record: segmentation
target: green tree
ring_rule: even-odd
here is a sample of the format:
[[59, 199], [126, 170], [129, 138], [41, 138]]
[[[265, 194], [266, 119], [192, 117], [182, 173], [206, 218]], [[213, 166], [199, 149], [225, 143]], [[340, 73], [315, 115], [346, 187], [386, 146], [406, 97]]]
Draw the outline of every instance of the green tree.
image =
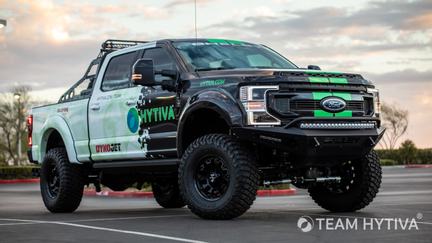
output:
[[415, 161], [418, 149], [416, 147], [413, 141], [409, 140], [405, 140], [401, 145], [399, 149], [399, 154], [402, 162], [405, 164], [413, 163]]
[[398, 141], [401, 137], [407, 131], [408, 125], [408, 111], [400, 108], [393, 104], [394, 105], [383, 103], [381, 109], [382, 126], [386, 128], [386, 132], [381, 140], [381, 144], [383, 148], [392, 150], [395, 148]]
[[11, 161], [15, 165], [20, 165], [21, 162], [25, 160], [24, 153], [26, 149], [26, 139], [27, 135], [26, 126], [26, 118], [30, 104], [29, 87], [19, 86], [12, 89], [10, 93], [4, 93], [0, 95], [0, 158], [5, 162]]

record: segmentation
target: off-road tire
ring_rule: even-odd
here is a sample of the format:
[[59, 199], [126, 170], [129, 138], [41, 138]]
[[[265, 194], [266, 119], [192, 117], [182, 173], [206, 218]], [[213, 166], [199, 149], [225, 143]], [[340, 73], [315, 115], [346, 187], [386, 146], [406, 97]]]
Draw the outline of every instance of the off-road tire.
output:
[[[210, 134], [198, 138], [189, 145], [182, 157], [179, 167], [179, 182], [180, 192], [186, 204], [191, 211], [198, 216], [205, 219], [211, 219], [224, 220], [238, 217], [247, 211], [253, 203], [255, 199], [259, 183], [259, 176], [254, 157], [251, 152], [234, 138], [228, 135], [218, 134]], [[225, 168], [229, 177], [229, 182], [223, 195], [219, 198], [214, 200], [210, 200], [204, 197], [197, 188], [194, 176], [196, 170], [202, 158], [210, 154], [217, 156], [224, 160]]]
[[[70, 213], [75, 211], [79, 206], [83, 196], [84, 180], [84, 175], [82, 167], [79, 165], [73, 164], [69, 162], [66, 150], [63, 148], [53, 148], [46, 153], [41, 168], [40, 186], [42, 198], [45, 205], [48, 210], [53, 213]], [[49, 179], [50, 171], [55, 164], [58, 176], [58, 192], [54, 197], [50, 191], [48, 183]]]
[[185, 204], [180, 194], [177, 180], [169, 180], [167, 181], [161, 181], [153, 182], [152, 185], [153, 194], [157, 203], [162, 207], [165, 208], [181, 208], [185, 206]]
[[379, 190], [382, 176], [382, 170], [380, 165], [378, 156], [375, 151], [371, 151], [361, 159], [352, 162], [352, 166], [354, 166], [355, 177], [353, 178], [353, 182], [350, 189], [342, 194], [338, 193], [336, 194], [330, 191], [328, 187], [322, 184], [317, 184], [316, 186], [309, 188], [309, 193], [312, 198], [318, 205], [327, 210], [334, 212], [351, 212], [359, 210], [365, 207], [372, 202]]

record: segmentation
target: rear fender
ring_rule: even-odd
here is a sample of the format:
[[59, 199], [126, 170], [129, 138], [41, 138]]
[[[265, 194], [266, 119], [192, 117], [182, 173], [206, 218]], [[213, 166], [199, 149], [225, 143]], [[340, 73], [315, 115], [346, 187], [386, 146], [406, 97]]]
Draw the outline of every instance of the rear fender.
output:
[[72, 163], [79, 163], [77, 158], [77, 154], [75, 149], [73, 137], [70, 129], [65, 120], [61, 116], [55, 115], [56, 116], [49, 117], [43, 125], [40, 134], [43, 134], [38, 142], [39, 146], [39, 154], [33, 154], [41, 164], [45, 155], [49, 136], [50, 136], [52, 132], [57, 131], [60, 135], [62, 139], [66, 149], [68, 156], [69, 161]]

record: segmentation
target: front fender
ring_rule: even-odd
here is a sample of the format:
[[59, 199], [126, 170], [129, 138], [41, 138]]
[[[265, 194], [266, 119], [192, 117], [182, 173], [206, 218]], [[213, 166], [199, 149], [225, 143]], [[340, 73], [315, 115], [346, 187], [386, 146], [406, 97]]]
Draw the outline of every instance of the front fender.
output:
[[69, 161], [73, 163], [79, 163], [76, 152], [73, 137], [71, 131], [64, 118], [58, 115], [53, 116], [48, 118], [43, 125], [40, 134], [42, 134], [37, 144], [40, 144], [38, 151], [35, 152], [37, 153], [32, 155], [38, 160], [36, 161], [42, 162], [45, 155], [49, 136], [50, 136], [53, 131], [57, 131], [60, 135], [64, 143], [68, 156]]
[[[236, 101], [234, 97], [226, 91], [222, 89], [207, 89], [197, 93], [192, 96], [188, 99], [184, 108], [181, 113], [179, 120], [177, 133], [179, 138], [183, 137], [182, 136], [183, 128], [190, 114], [197, 110], [202, 109], [210, 109], [218, 113], [225, 121], [230, 127], [237, 127], [242, 126], [243, 120], [243, 113], [239, 105]], [[181, 149], [181, 144], [179, 144], [179, 139], [177, 139], [177, 147]]]

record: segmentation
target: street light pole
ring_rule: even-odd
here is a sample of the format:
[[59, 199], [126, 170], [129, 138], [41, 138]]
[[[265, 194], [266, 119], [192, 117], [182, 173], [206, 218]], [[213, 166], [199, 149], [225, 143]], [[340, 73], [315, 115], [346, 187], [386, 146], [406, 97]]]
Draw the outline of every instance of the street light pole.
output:
[[21, 94], [19, 93], [14, 93], [15, 100], [16, 98], [18, 102], [18, 118], [17, 135], [17, 155], [18, 165], [20, 164], [21, 156]]

